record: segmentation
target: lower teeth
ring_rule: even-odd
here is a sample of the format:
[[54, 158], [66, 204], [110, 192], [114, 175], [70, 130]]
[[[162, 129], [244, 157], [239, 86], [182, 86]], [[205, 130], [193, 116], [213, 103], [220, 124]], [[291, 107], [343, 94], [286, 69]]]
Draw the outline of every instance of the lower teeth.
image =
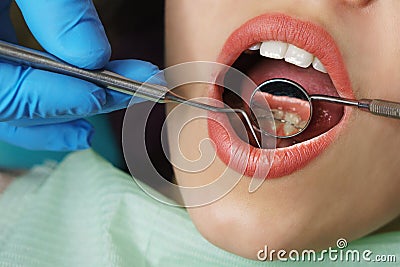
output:
[[[290, 136], [295, 134], [305, 127], [307, 123], [307, 121], [302, 120], [302, 119], [298, 114], [290, 112], [285, 112], [284, 110], [280, 109], [271, 109], [275, 122], [275, 124], [274, 131], [275, 129], [277, 135], [279, 136], [283, 135], [284, 136]], [[262, 120], [264, 118], [258, 118], [258, 120]], [[269, 117], [265, 119], [269, 119], [271, 117]], [[269, 122], [270, 121], [265, 122], [268, 124]], [[262, 121], [260, 124], [263, 125]]]
[[[281, 131], [280, 130], [283, 126], [283, 132], [284, 136], [290, 136], [298, 132], [300, 130], [298, 129], [303, 129], [307, 122], [302, 120], [300, 116], [298, 114], [289, 112], [285, 112], [281, 110], [278, 110], [277, 113], [281, 117], [279, 122], [277, 123], [276, 124], [277, 131]], [[275, 114], [274, 110], [271, 111]]]

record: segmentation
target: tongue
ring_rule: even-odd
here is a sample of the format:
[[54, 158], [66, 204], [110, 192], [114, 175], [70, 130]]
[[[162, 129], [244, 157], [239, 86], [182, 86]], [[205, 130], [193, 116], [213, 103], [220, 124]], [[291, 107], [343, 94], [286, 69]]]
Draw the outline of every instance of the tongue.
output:
[[[321, 73], [310, 67], [306, 69], [301, 68], [288, 63], [282, 60], [275, 60], [264, 58], [262, 58], [248, 70], [246, 74], [257, 84], [260, 84], [267, 80], [275, 78], [285, 78], [296, 82], [303, 86], [310, 95], [315, 94], [321, 94], [333, 96], [339, 96], [328, 74]], [[279, 146], [282, 147], [307, 140], [317, 136], [327, 131], [337, 124], [343, 115], [343, 106], [317, 101], [313, 101], [313, 115], [309, 127], [301, 134], [289, 140], [280, 140]], [[248, 101], [252, 93], [252, 89], [243, 88], [242, 95], [243, 98]]]
[[339, 96], [328, 74], [317, 71], [311, 67], [304, 69], [288, 63], [282, 60], [277, 60], [262, 58], [248, 70], [247, 75], [257, 84], [269, 79], [278, 78], [284, 78], [295, 81], [304, 87], [309, 94], [322, 94], [334, 96]]

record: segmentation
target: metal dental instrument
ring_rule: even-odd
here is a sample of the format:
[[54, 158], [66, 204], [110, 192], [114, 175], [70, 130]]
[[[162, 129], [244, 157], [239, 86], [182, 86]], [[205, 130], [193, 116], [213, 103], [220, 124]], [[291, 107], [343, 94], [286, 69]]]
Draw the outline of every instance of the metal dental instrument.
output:
[[[275, 120], [276, 125], [270, 126], [261, 125], [263, 127], [254, 126], [255, 131], [278, 138], [290, 138], [298, 135], [304, 131], [309, 125], [311, 120], [313, 110], [312, 107], [312, 101], [322, 101], [342, 105], [356, 107], [364, 111], [380, 116], [400, 119], [400, 103], [376, 99], [367, 99], [355, 100], [323, 95], [309, 95], [302, 86], [290, 80], [284, 79], [271, 79], [259, 85], [253, 93], [250, 99], [250, 106], [252, 110], [264, 109], [265, 101], [269, 102], [268, 108], [270, 108], [273, 118], [266, 118]], [[255, 118], [260, 122], [264, 118]], [[286, 126], [286, 131], [281, 129]]]
[[39, 69], [69, 76], [91, 82], [105, 88], [122, 92], [126, 94], [133, 95], [152, 101], [160, 103], [175, 102], [180, 103], [201, 109], [213, 112], [230, 113], [237, 113], [242, 115], [253, 137], [261, 149], [261, 146], [249, 117], [246, 112], [240, 109], [233, 109], [216, 107], [195, 101], [186, 99], [170, 91], [167, 87], [159, 85], [138, 82], [121, 76], [115, 73], [105, 70], [86, 70], [68, 64], [49, 54], [24, 47], [0, 41], [0, 58], [9, 61]]

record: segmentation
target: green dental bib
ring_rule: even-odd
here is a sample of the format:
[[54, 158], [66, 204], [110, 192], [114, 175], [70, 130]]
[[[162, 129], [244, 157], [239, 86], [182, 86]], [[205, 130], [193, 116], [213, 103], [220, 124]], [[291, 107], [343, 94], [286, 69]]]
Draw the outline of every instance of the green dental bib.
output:
[[[76, 266], [93, 267], [132, 266], [138, 267], [145, 266], [188, 266], [192, 267], [201, 266], [311, 266], [366, 266], [365, 262], [357, 263], [335, 262], [330, 261], [311, 263], [262, 262], [245, 259], [224, 251], [207, 242], [196, 230], [185, 209], [165, 205], [151, 198], [140, 189], [130, 176], [120, 171], [91, 151], [87, 150], [69, 155], [59, 166], [49, 164], [35, 168], [27, 175], [17, 178], [0, 197], [0, 266]], [[347, 249], [371, 250], [375, 254], [395, 254], [400, 262], [400, 232], [394, 232], [365, 238], [351, 244]], [[386, 262], [383, 266], [398, 266]]]

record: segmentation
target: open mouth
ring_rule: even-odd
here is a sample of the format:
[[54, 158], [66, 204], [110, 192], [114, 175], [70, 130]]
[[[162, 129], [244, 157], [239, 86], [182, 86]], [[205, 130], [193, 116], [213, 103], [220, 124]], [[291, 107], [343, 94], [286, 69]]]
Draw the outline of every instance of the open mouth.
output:
[[[228, 38], [219, 56], [218, 62], [234, 67], [247, 75], [258, 85], [268, 80], [276, 78], [283, 78], [295, 81], [304, 87], [309, 94], [321, 94], [333, 96], [353, 97], [348, 76], [340, 52], [333, 39], [322, 27], [309, 22], [305, 22], [280, 14], [267, 14], [252, 19], [241, 26]], [[347, 108], [329, 103], [313, 102], [313, 115], [309, 126], [306, 131], [295, 137], [287, 139], [278, 139], [272, 166], [264, 166], [270, 169], [267, 178], [285, 176], [303, 167], [327, 148], [342, 127], [350, 112]], [[254, 170], [270, 163], [256, 146], [249, 133], [240, 132], [235, 125], [242, 122], [233, 121], [225, 115], [212, 113], [210, 117], [214, 119], [209, 121], [209, 135], [216, 145], [217, 154], [224, 163], [237, 170], [244, 170], [245, 175], [251, 177], [258, 177]], [[242, 99], [248, 101], [253, 92], [254, 88], [242, 88], [240, 97], [229, 91], [215, 86], [210, 91], [209, 96], [223, 101], [233, 108], [240, 108], [247, 110]], [[288, 110], [275, 110], [299, 125], [303, 123], [301, 114], [296, 114]], [[278, 123], [276, 128], [286, 132], [292, 130]], [[222, 127], [214, 121], [225, 123], [229, 126]], [[251, 140], [248, 143], [242, 140]], [[247, 161], [242, 161], [245, 156]], [[273, 112], [274, 107], [270, 104]]]
[[[254, 45], [242, 53], [232, 66], [248, 76], [258, 85], [268, 80], [276, 78], [285, 78], [296, 82], [306, 89], [308, 95], [321, 94], [333, 96], [338, 96], [338, 93], [322, 64], [316, 57], [306, 51], [286, 43], [274, 41], [268, 41]], [[306, 131], [295, 137], [286, 139], [277, 139], [276, 144], [276, 148], [282, 148], [297, 144], [318, 136], [326, 132], [339, 123], [343, 115], [343, 106], [328, 103], [315, 101], [313, 103], [313, 116], [309, 125]], [[276, 114], [275, 118], [289, 122], [287, 123], [275, 122], [277, 135], [291, 135], [296, 131], [295, 126], [301, 127], [308, 122], [309, 116], [301, 114], [308, 112], [301, 110], [293, 111], [289, 97], [280, 97], [280, 99], [268, 99], [268, 94], [265, 94], [265, 98], [269, 104], [272, 111]], [[235, 97], [235, 94], [229, 90], [224, 90], [223, 97], [223, 101], [229, 106], [233, 108], [244, 108], [249, 114], [250, 112], [245, 102], [250, 102], [250, 98], [253, 92], [253, 88], [246, 88], [244, 84], [241, 89], [241, 97]], [[242, 140], [251, 140], [251, 145], [256, 146], [249, 132], [245, 137], [235, 125], [239, 122], [233, 122], [230, 117], [231, 123], [234, 127], [235, 131]]]

